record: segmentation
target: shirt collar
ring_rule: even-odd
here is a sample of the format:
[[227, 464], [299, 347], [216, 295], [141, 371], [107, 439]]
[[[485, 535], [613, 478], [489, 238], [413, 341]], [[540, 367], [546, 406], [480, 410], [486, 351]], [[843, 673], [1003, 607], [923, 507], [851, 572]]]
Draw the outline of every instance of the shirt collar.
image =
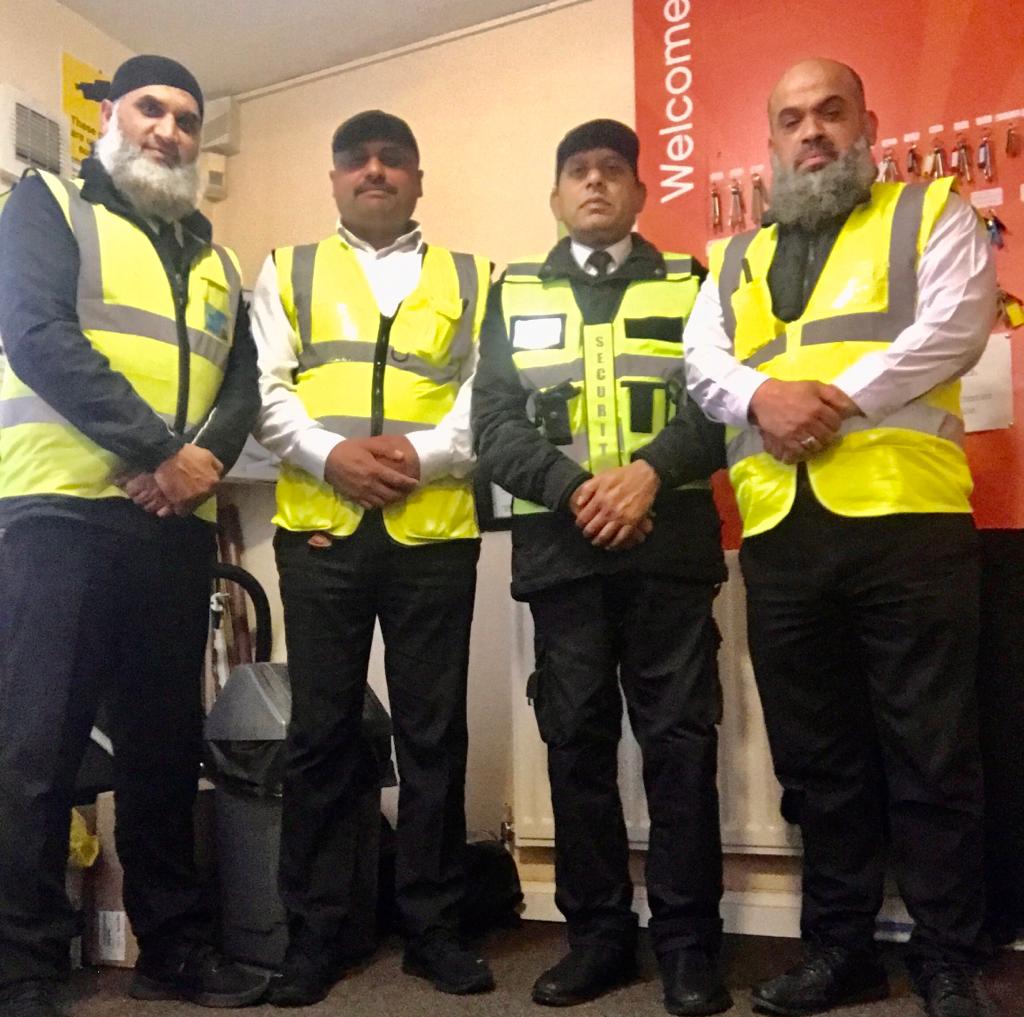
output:
[[[615, 243], [603, 249], [611, 256], [612, 260], [608, 270], [609, 274], [618, 269], [628, 257], [632, 250], [633, 244], [632, 235], [628, 234]], [[585, 270], [588, 257], [598, 248], [591, 247], [571, 239], [570, 249], [573, 257], [579, 267]]]
[[398, 237], [391, 245], [381, 249], [376, 249], [370, 244], [347, 229], [339, 218], [337, 228], [338, 234], [344, 242], [354, 249], [372, 255], [378, 260], [395, 253], [402, 253], [420, 250], [423, 244], [421, 227], [416, 221], [409, 221], [409, 231]]

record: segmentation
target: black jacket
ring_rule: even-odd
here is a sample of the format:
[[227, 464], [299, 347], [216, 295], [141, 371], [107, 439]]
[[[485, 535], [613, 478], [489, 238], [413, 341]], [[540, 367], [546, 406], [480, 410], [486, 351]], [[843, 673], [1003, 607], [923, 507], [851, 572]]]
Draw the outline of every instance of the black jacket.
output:
[[[17, 187], [0, 216], [0, 335], [9, 365], [26, 384], [93, 442], [119, 457], [128, 469], [151, 471], [190, 440], [214, 453], [228, 470], [237, 459], [259, 411], [257, 354], [244, 304], [238, 308], [233, 345], [213, 411], [196, 436], [168, 427], [81, 332], [77, 311], [77, 284], [80, 260], [77, 242], [58, 203], [40, 177], [28, 176]], [[196, 255], [211, 242], [211, 226], [198, 211], [182, 220], [183, 244], [179, 244], [170, 230], [156, 234], [117, 190], [99, 161], [88, 158], [82, 166], [83, 199], [102, 205], [141, 228], [152, 241], [168, 273], [168, 285], [175, 271], [186, 274]], [[87, 520], [110, 526], [146, 531], [159, 522], [122, 498], [92, 500], [56, 495], [5, 498], [0, 490], [0, 526], [28, 516], [51, 515]], [[187, 373], [180, 393], [187, 399]]]
[[[689, 581], [719, 583], [725, 576], [720, 540], [720, 524], [710, 492], [697, 490], [677, 491], [678, 485], [704, 478], [725, 465], [723, 427], [708, 420], [683, 392], [676, 417], [633, 457], [646, 460], [657, 472], [663, 484], [654, 504], [655, 529], [643, 544], [629, 551], [608, 551], [596, 548], [583, 537], [567, 507], [571, 495], [590, 475], [544, 437], [526, 413], [527, 392], [514, 364], [502, 306], [502, 277], [491, 289], [481, 334], [480, 361], [474, 381], [472, 417], [480, 468], [512, 495], [545, 505], [553, 512], [514, 517], [512, 526], [513, 556], [512, 593], [523, 600], [535, 591], [585, 576], [630, 570], [678, 576]], [[569, 239], [562, 240], [549, 254], [539, 274], [543, 280], [569, 280], [577, 304], [587, 325], [611, 322], [630, 282], [663, 277], [666, 269], [660, 252], [635, 233], [632, 252], [615, 273], [599, 279], [583, 272], [572, 257]]]

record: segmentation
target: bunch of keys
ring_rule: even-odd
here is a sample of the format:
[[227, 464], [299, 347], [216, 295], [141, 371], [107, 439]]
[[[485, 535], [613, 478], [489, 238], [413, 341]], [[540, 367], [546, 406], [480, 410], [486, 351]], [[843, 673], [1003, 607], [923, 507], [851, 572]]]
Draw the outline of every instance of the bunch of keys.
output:
[[711, 224], [713, 232], [720, 232], [722, 227], [721, 204], [720, 197], [717, 184], [712, 183], [710, 193], [711, 215]]
[[940, 140], [937, 137], [933, 144], [933, 148], [925, 158], [922, 168], [922, 175], [931, 177], [937, 179], [946, 175], [946, 156]]
[[1011, 157], [1017, 157], [1020, 153], [1022, 148], [1020, 136], [1015, 129], [1015, 125], [1011, 123], [1007, 130], [1005, 149], [1006, 154]]
[[740, 229], [744, 226], [745, 214], [742, 193], [739, 181], [733, 178], [730, 188], [730, 203], [729, 226], [730, 230], [734, 232]]
[[[883, 157], [879, 169], [877, 177], [877, 182], [895, 182], [899, 180], [899, 171], [892, 150], [888, 148], [883, 151]], [[908, 156], [908, 173], [909, 171], [909, 154]]]
[[993, 209], [989, 208], [982, 213], [982, 217], [985, 223], [990, 243], [995, 247], [1000, 249], [1004, 247], [1004, 235], [1007, 231], [1005, 224], [998, 218]]
[[971, 165], [972, 159], [966, 139], [961, 134], [957, 139], [956, 144], [951, 156], [951, 167], [961, 179], [969, 183], [973, 182], [973, 177]]
[[760, 174], [754, 172], [751, 179], [751, 196], [750, 205], [751, 219], [756, 225], [760, 226], [769, 203], [768, 194]]
[[994, 160], [991, 142], [990, 133], [986, 132], [978, 146], [977, 151], [977, 166], [982, 172], [986, 181], [992, 181], [995, 174]]
[[906, 172], [908, 176], [921, 176], [921, 160], [915, 143], [911, 143], [906, 155]]

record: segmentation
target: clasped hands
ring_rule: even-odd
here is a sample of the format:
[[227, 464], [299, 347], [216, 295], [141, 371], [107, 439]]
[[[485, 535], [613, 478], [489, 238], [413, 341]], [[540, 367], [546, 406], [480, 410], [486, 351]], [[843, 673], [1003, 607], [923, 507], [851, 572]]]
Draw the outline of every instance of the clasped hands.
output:
[[162, 518], [173, 515], [187, 516], [213, 493], [223, 474], [223, 464], [207, 449], [190, 443], [184, 445], [173, 455], [164, 460], [153, 472], [124, 472], [114, 477], [113, 482], [125, 492], [134, 503], [148, 512]]
[[366, 509], [377, 508], [404, 500], [417, 486], [420, 478], [420, 462], [415, 448], [405, 435], [379, 435], [365, 438], [350, 438], [338, 443], [329, 454], [325, 468], [325, 479], [339, 494]]
[[758, 427], [766, 451], [779, 461], [790, 465], [813, 458], [836, 440], [843, 420], [862, 414], [859, 407], [840, 389], [833, 385], [812, 381], [784, 381], [770, 378], [756, 390], [750, 403], [749, 418]]
[[625, 550], [642, 543], [653, 528], [651, 507], [660, 485], [660, 479], [654, 469], [645, 460], [637, 460], [627, 465], [606, 470], [588, 479], [574, 491], [569, 502], [569, 509], [574, 514], [577, 526], [593, 545], [609, 550]]

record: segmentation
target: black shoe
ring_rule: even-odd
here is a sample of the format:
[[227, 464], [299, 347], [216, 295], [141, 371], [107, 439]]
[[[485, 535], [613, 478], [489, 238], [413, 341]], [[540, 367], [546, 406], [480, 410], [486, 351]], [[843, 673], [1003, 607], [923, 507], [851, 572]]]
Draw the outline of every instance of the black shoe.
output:
[[339, 979], [342, 973], [339, 965], [330, 960], [324, 955], [315, 958], [301, 952], [288, 950], [281, 972], [271, 979], [266, 995], [266, 1002], [278, 1007], [301, 1007], [313, 1005], [325, 999], [333, 986]]
[[58, 1007], [56, 1000], [56, 984], [50, 981], [40, 980], [32, 980], [15, 983], [0, 990], [0, 1017], [65, 1017], [65, 1012]]
[[620, 947], [594, 945], [575, 947], [556, 965], [543, 973], [534, 984], [532, 995], [534, 1003], [550, 1006], [572, 1006], [588, 1001], [631, 981], [636, 977], [636, 963], [634, 950]]
[[182, 943], [160, 952], [143, 950], [136, 964], [133, 978], [128, 991], [133, 998], [144, 1000], [161, 1000], [180, 999], [206, 1007], [233, 1008], [253, 1004], [262, 998], [267, 988], [267, 977], [226, 959], [210, 945], [196, 943]]
[[465, 995], [491, 991], [495, 986], [494, 977], [485, 960], [470, 951], [463, 949], [454, 937], [448, 934], [429, 934], [407, 944], [403, 959], [402, 970], [406, 973], [429, 980], [440, 992], [457, 995]]
[[733, 1001], [720, 976], [716, 959], [703, 950], [692, 948], [683, 948], [662, 954], [658, 957], [664, 988], [664, 1002], [666, 1010], [671, 1014], [689, 1017], [702, 1017], [723, 1012], [731, 1007]]
[[985, 1001], [980, 997], [972, 969], [961, 965], [936, 963], [926, 965], [919, 971], [914, 971], [914, 982], [924, 1001], [926, 1013], [931, 1017], [985, 1017], [992, 1012]]
[[791, 1017], [822, 1012], [841, 1005], [874, 1001], [886, 998], [890, 992], [885, 971], [874, 957], [837, 946], [810, 946], [803, 961], [779, 976], [759, 983], [752, 988], [753, 1008], [756, 1012]]

